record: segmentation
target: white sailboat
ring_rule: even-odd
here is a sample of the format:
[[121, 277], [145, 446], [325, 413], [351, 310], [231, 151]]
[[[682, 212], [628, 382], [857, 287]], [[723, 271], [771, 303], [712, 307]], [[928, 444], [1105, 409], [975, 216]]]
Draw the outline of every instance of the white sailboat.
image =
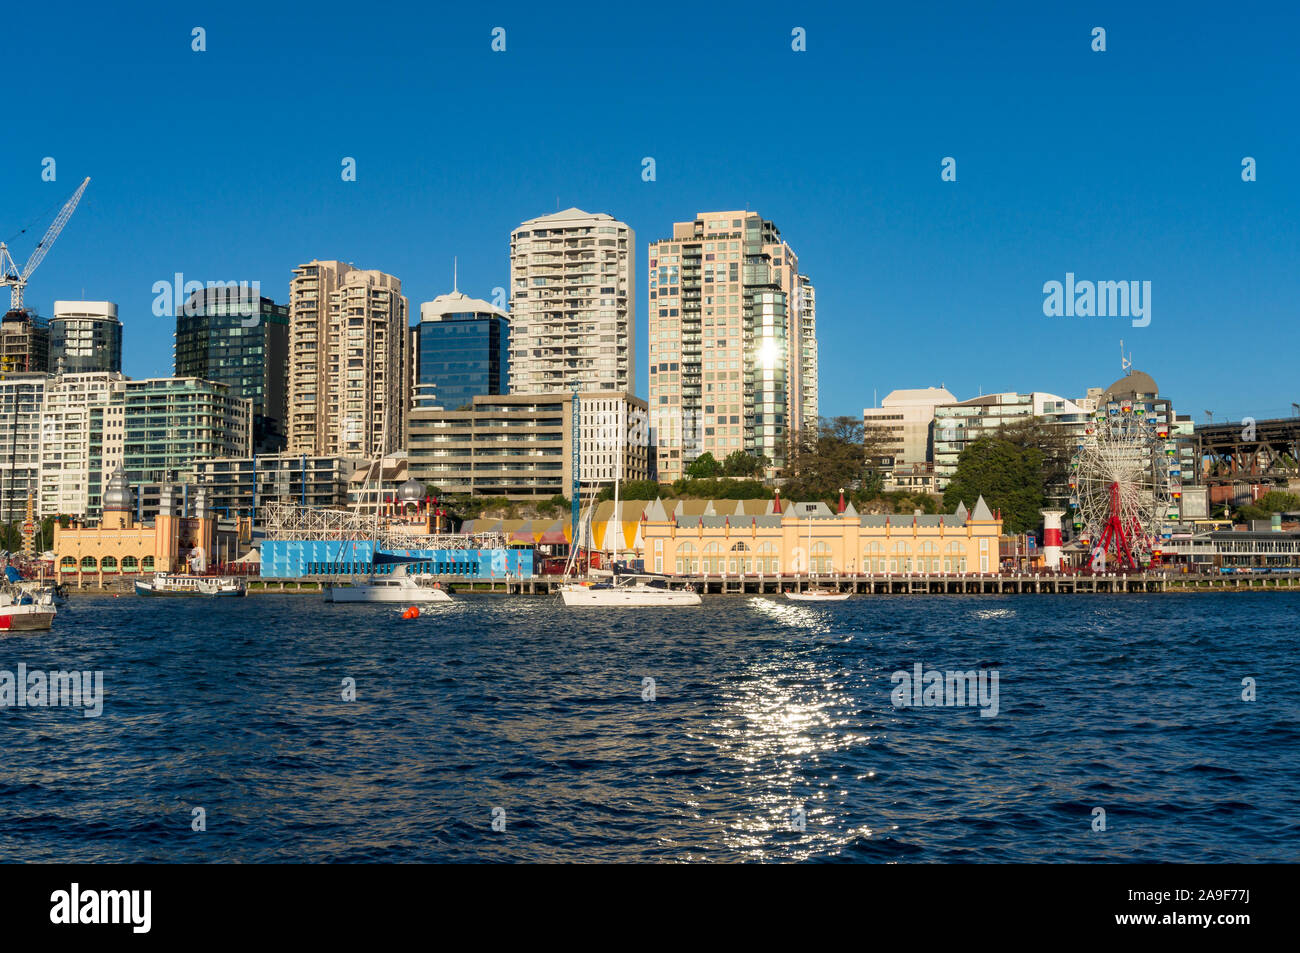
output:
[[815, 602], [834, 602], [847, 600], [851, 594], [847, 592], [842, 592], [826, 587], [819, 587], [799, 592], [788, 590], [783, 593], [787, 599], [796, 601]]
[[[673, 588], [669, 586], [666, 577], [647, 573], [619, 574], [617, 570], [618, 560], [622, 546], [622, 523], [619, 497], [625, 429], [622, 404], [619, 413], [619, 438], [614, 486], [614, 508], [612, 516], [618, 536], [615, 543], [614, 568], [608, 581], [593, 582], [576, 580], [562, 584], [559, 590], [564, 606], [628, 607], [697, 606], [702, 602], [700, 595], [692, 588]], [[579, 541], [575, 536], [564, 578], [570, 579], [570, 573], [576, 566], [576, 555]], [[588, 516], [586, 537], [589, 547], [593, 542], [591, 527], [595, 506], [594, 493]]]
[[[835, 602], [847, 600], [851, 594], [847, 592], [840, 592], [837, 588], [823, 585], [810, 588], [801, 592], [785, 589], [784, 594], [786, 598], [794, 601], [815, 602]], [[811, 536], [812, 516], [811, 512], [806, 512], [805, 516], [808, 524], [807, 535], [807, 554], [809, 575], [811, 575]]]

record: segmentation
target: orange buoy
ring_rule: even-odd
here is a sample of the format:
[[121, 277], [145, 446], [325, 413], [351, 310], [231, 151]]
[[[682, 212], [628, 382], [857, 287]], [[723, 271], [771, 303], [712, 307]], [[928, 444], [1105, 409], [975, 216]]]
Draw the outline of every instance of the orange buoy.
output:
[[419, 617], [420, 613], [418, 607], [414, 606], [410, 606], [403, 612], [402, 617], [404, 619], [414, 619]]

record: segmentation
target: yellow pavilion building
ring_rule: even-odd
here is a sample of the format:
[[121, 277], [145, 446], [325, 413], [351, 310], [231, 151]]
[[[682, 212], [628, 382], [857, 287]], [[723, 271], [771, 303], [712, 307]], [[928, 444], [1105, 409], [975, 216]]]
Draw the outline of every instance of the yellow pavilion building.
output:
[[1002, 519], [980, 498], [969, 512], [963, 503], [952, 514], [860, 514], [842, 499], [837, 509], [822, 503], [783, 502], [778, 498], [771, 500], [622, 501], [617, 515], [612, 500], [600, 504], [582, 529], [581, 544], [611, 560], [643, 559], [645, 571], [680, 575], [968, 573], [998, 572]]

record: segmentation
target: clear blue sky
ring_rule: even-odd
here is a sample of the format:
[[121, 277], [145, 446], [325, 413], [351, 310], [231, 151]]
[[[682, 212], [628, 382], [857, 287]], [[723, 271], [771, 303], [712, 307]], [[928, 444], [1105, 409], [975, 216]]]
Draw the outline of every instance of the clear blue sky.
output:
[[[308, 18], [261, 4], [18, 6], [6, 10], [5, 147], [0, 153], [0, 240], [33, 223], [13, 244], [22, 261], [62, 201], [86, 174], [93, 179], [82, 205], [28, 288], [28, 302], [48, 315], [56, 298], [115, 299], [126, 327], [124, 369], [133, 376], [171, 373], [171, 322], [152, 316], [152, 284], [182, 271], [188, 279], [261, 280], [263, 293], [285, 302], [292, 266], [318, 256], [396, 273], [413, 305], [450, 289], [452, 256], [459, 255], [461, 290], [481, 298], [508, 281], [508, 234], [517, 223], [560, 206], [607, 212], [630, 223], [638, 237], [638, 387], [645, 394], [645, 244], [703, 210], [750, 207], [776, 222], [818, 287], [822, 413], [856, 413], [893, 388], [944, 384], [961, 399], [994, 390], [1048, 390], [1070, 397], [1119, 377], [1119, 339], [1183, 412], [1235, 417], [1285, 415], [1299, 398], [1296, 277], [1300, 253], [1296, 54], [1300, 17], [1294, 4], [617, 4], [390, 5], [317, 3]], [[1045, 318], [1042, 285], [1070, 271], [1082, 279], [1152, 281], [1152, 323], [1136, 329], [1124, 318]], [[940, 182], [942, 157], [957, 158], [957, 183]], [[206, 27], [208, 52], [191, 52], [191, 27]], [[1242, 156], [1257, 158], [1258, 182], [1241, 182]], [[357, 158], [358, 181], [340, 181], [341, 157]], [[40, 181], [42, 157], [57, 159], [58, 182]], [[641, 181], [641, 157], [657, 159], [657, 182]], [[490, 51], [492, 27], [506, 28], [507, 52]], [[794, 26], [807, 28], [807, 52], [790, 51]], [[1107, 29], [1107, 52], [1090, 50], [1092, 27]]]

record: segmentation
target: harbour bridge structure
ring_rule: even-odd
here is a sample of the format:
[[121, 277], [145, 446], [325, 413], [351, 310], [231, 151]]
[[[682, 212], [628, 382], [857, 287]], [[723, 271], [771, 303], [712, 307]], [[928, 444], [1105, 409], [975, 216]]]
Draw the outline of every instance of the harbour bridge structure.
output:
[[1210, 485], [1234, 484], [1243, 482], [1284, 484], [1292, 480], [1300, 480], [1300, 417], [1290, 417], [1209, 424], [1195, 427], [1194, 438], [1196, 456], [1201, 468], [1201, 482]]
[[1094, 416], [1079, 437], [1071, 464], [1070, 507], [1076, 532], [1087, 541], [1091, 555], [1090, 564], [1094, 570], [1135, 570], [1159, 563], [1162, 540], [1172, 535], [1168, 524], [1178, 520], [1181, 495], [1181, 472], [1176, 441], [1170, 438], [1168, 424], [1152, 412], [1146, 412], [1129, 400], [1106, 403]]

